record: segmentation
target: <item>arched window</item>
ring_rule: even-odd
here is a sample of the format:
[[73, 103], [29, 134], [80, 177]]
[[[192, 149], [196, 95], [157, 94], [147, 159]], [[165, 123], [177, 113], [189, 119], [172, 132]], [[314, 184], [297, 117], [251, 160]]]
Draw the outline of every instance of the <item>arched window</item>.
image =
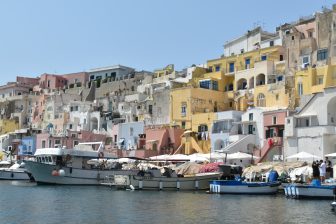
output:
[[265, 107], [266, 106], [266, 102], [265, 95], [263, 93], [259, 93], [261, 94], [258, 94], [257, 99], [257, 107]]

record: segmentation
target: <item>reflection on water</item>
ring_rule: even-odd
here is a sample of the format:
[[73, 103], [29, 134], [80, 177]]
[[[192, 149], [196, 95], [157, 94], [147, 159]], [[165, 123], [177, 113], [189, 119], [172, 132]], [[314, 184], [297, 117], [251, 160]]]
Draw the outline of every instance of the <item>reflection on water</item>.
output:
[[171, 192], [149, 191], [119, 191], [104, 187], [76, 186], [39, 186], [34, 183], [15, 181], [0, 181], [0, 188], [0, 217], [1, 223], [136, 223], [255, 223], [336, 223], [336, 215], [331, 211], [330, 200], [298, 200], [286, 199], [283, 195], [271, 196], [248, 196], [207, 194], [203, 192]]

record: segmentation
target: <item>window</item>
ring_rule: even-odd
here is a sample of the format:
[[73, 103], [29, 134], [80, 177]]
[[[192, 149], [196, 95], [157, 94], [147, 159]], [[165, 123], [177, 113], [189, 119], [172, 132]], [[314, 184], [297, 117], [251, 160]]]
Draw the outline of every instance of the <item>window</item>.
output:
[[229, 102], [229, 107], [232, 107], [233, 105], [233, 103], [231, 102]]
[[287, 124], [290, 124], [290, 119], [287, 119]]
[[153, 112], [153, 107], [154, 106], [150, 105], [148, 107], [148, 112], [151, 116]]
[[286, 35], [290, 34], [290, 30], [286, 30], [285, 33]]
[[43, 149], [44, 148], [46, 147], [46, 141], [44, 140], [42, 140], [41, 144]]
[[298, 91], [298, 95], [300, 96], [303, 95], [303, 87], [302, 83], [298, 83], [298, 89], [297, 87]]
[[208, 80], [203, 80], [199, 82], [200, 86], [200, 88], [209, 89], [210, 89], [210, 82], [212, 81]]
[[83, 124], [86, 124], [86, 119], [84, 119]]
[[74, 140], [73, 143], [74, 148], [76, 145], [78, 145], [79, 141], [78, 143], [78, 140]]
[[234, 62], [230, 62], [232, 63], [229, 63], [229, 72], [231, 73], [235, 71], [234, 64]]
[[282, 56], [281, 54], [279, 60], [282, 61], [284, 60], [283, 54]]
[[328, 50], [326, 49], [321, 49], [323, 50], [318, 50], [317, 53], [317, 61], [319, 61], [326, 60], [328, 56]]
[[134, 132], [134, 131], [133, 127], [130, 127], [130, 136], [133, 136]]
[[323, 76], [318, 76], [317, 79], [317, 85], [319, 85], [323, 84]]
[[313, 32], [312, 31], [308, 31], [308, 37], [311, 37], [309, 38], [313, 37]]
[[266, 61], [267, 59], [267, 55], [262, 55], [261, 57], [261, 61]]
[[182, 129], [185, 129], [186, 123], [187, 122], [183, 121], [181, 123]]
[[260, 107], [265, 107], [266, 105], [265, 95], [262, 93], [260, 93], [257, 97], [257, 106]]
[[203, 124], [201, 125], [199, 125], [198, 128], [198, 132], [203, 132], [208, 131], [208, 126]]
[[241, 49], [240, 52], [242, 55], [244, 53], [244, 49]]
[[77, 138], [77, 134], [76, 133], [72, 133], [71, 136], [73, 138]]
[[293, 40], [296, 38], [293, 36], [290, 38]]
[[220, 71], [220, 65], [216, 65], [215, 67], [215, 71], [218, 72]]
[[49, 89], [50, 85], [50, 80], [48, 80], [47, 82], [47, 86]]
[[211, 66], [208, 68], [209, 72], [212, 72], [212, 67]]
[[274, 41], [272, 41], [274, 40], [270, 41], [270, 46], [274, 46]]
[[253, 121], [253, 113], [249, 113], [249, 121]]
[[71, 124], [69, 124], [69, 129], [72, 129], [73, 125]]
[[274, 116], [272, 118], [272, 123], [273, 125], [277, 124], [277, 118], [278, 117]]
[[218, 81], [214, 81], [212, 82], [213, 86], [213, 90], [219, 91], [218, 90]]
[[90, 78], [90, 80], [93, 80], [94, 79], [94, 75], [91, 75]]
[[279, 100], [279, 94], [276, 94], [275, 96], [275, 100]]
[[248, 134], [253, 134], [253, 125], [248, 125]]
[[187, 105], [186, 104], [182, 104], [181, 109], [181, 116], [186, 116], [186, 109]]
[[54, 142], [55, 145], [60, 145], [61, 143], [60, 139], [55, 139]]
[[245, 61], [245, 69], [249, 69], [250, 67], [250, 58], [246, 58]]
[[308, 56], [303, 56], [302, 59], [302, 64], [309, 64], [310, 62], [310, 57]]

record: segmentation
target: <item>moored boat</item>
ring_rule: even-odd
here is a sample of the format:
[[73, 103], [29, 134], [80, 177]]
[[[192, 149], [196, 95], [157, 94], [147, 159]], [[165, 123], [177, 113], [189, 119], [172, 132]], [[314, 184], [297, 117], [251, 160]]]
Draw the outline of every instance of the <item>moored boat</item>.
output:
[[210, 182], [210, 193], [234, 194], [276, 194], [280, 185], [280, 182], [246, 182], [238, 180], [213, 180], [211, 181]]
[[[138, 171], [130, 170], [123, 170], [118, 166], [114, 166], [114, 164], [108, 163], [108, 159], [116, 158], [108, 153], [105, 156], [103, 152], [104, 144], [101, 142], [89, 142], [87, 143], [80, 143], [74, 149], [58, 148], [49, 148], [37, 149], [35, 155], [34, 160], [29, 160], [25, 161], [27, 170], [31, 173], [38, 184], [50, 184], [73, 185], [98, 185], [103, 181], [106, 176], [112, 175], [129, 174], [135, 173]], [[95, 165], [91, 162], [95, 160], [100, 162]]]
[[318, 185], [297, 184], [296, 184], [290, 184], [284, 187], [285, 195], [288, 197], [298, 199], [303, 198], [330, 199], [334, 197], [334, 193], [336, 188], [336, 185], [322, 185], [318, 186]]
[[178, 176], [174, 172], [168, 175], [161, 174], [160, 170], [155, 169], [153, 170], [144, 171], [140, 171], [135, 175], [119, 175], [109, 176], [102, 185], [114, 186], [118, 188], [127, 188], [139, 190], [205, 190], [209, 189], [209, 181], [215, 179], [219, 177], [219, 173], [215, 172], [211, 173], [199, 173], [194, 175], [182, 176], [184, 177]]
[[11, 167], [5, 168], [0, 168], [0, 180], [31, 180], [32, 178], [31, 174], [24, 168], [25, 164], [24, 163], [18, 164], [20, 163], [15, 163], [10, 166]]

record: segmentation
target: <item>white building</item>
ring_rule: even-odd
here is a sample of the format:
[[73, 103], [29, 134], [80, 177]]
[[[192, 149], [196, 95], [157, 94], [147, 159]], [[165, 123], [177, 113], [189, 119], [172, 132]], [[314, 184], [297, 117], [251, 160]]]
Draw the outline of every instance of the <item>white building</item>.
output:
[[282, 42], [278, 34], [272, 33], [267, 32], [262, 30], [261, 27], [257, 27], [256, 29], [250, 30], [245, 34], [231, 41], [226, 42], [224, 45], [224, 56], [227, 57], [234, 55], [237, 55], [254, 50], [278, 45], [278, 46], [282, 46]]
[[222, 149], [226, 147], [233, 141], [234, 137], [242, 133], [239, 124], [238, 126], [237, 122], [241, 121], [241, 115], [244, 113], [240, 111], [225, 111], [223, 112], [218, 112], [217, 115], [217, 119], [213, 123], [211, 132], [210, 136], [211, 142], [211, 147], [212, 151], [217, 151]]
[[298, 113], [293, 116], [286, 118], [285, 126], [284, 153], [286, 157], [303, 151], [323, 158], [325, 154], [336, 152], [336, 87], [325, 89], [325, 92], [315, 94]]

